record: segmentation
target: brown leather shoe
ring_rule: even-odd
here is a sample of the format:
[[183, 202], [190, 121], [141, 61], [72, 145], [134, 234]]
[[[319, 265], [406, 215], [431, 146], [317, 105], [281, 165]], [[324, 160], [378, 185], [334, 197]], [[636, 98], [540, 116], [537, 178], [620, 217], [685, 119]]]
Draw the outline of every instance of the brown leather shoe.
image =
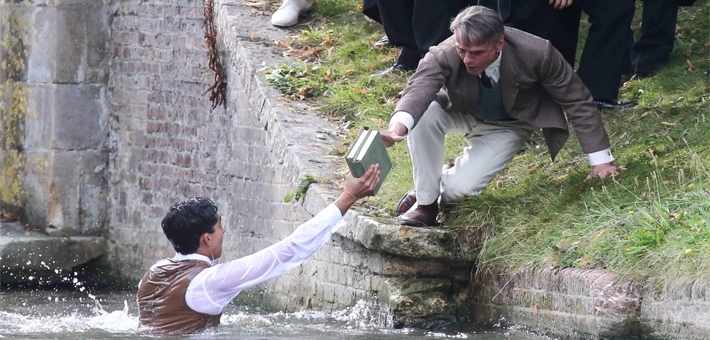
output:
[[416, 202], [416, 191], [417, 190], [413, 189], [409, 191], [401, 198], [396, 208], [396, 212], [397, 216], [401, 215], [407, 212]]
[[422, 205], [416, 204], [405, 213], [398, 218], [400, 224], [403, 225], [419, 227], [434, 226], [438, 226], [439, 224], [436, 219], [438, 212], [438, 202], [427, 205]]

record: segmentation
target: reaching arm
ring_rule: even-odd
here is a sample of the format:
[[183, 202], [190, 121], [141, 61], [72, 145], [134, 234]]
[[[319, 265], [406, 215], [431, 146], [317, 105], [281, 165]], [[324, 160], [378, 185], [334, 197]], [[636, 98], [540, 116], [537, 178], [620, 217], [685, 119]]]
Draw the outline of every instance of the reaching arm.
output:
[[186, 293], [186, 301], [189, 307], [198, 312], [213, 315], [219, 314], [222, 310], [241, 290], [255, 285], [282, 274], [298, 266], [330, 240], [333, 233], [345, 224], [342, 217], [355, 201], [371, 193], [376, 186], [379, 178], [379, 165], [373, 165], [361, 178], [355, 178], [348, 174], [345, 189], [338, 199], [310, 220], [300, 226], [289, 236], [283, 240], [269, 247], [251, 255], [205, 269], [192, 280]]
[[601, 118], [601, 114], [592, 100], [591, 93], [558, 52], [548, 43], [548, 48], [539, 70], [539, 75], [543, 86], [567, 114], [575, 130], [583, 150], [588, 156], [592, 170], [587, 178], [612, 176], [617, 174], [624, 167], [617, 167], [611, 164], [614, 159], [610, 151], [610, 143]]

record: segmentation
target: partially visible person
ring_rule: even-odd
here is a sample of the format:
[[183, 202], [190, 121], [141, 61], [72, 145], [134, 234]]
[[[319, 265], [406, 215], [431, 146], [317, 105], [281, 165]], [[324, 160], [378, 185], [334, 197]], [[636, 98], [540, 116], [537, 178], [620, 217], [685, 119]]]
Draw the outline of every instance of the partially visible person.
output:
[[631, 107], [637, 104], [633, 101], [620, 102], [617, 100], [623, 72], [623, 66], [629, 53], [628, 33], [634, 13], [634, 0], [480, 0], [481, 2], [498, 8], [506, 21], [506, 25], [517, 28], [549, 40], [562, 54], [567, 62], [574, 66], [582, 10], [589, 16], [590, 27], [577, 71], [578, 75], [588, 88], [594, 99], [594, 103], [601, 109], [618, 109]]
[[516, 28], [550, 41], [555, 48], [559, 51], [570, 65], [574, 68], [578, 36], [578, 32], [580, 17], [580, 12], [571, 7], [573, 0], [479, 0], [477, 4], [493, 9], [500, 14], [505, 26]]
[[674, 46], [678, 9], [679, 5], [688, 6], [693, 4], [695, 0], [643, 0], [643, 6], [641, 31], [638, 39], [634, 42], [633, 32], [630, 31], [630, 40], [632, 43], [630, 57], [632, 72], [631, 80], [637, 80], [653, 76], [663, 66], [667, 64]]
[[[386, 146], [403, 141], [406, 136], [412, 163], [415, 189], [406, 193], [396, 208], [401, 224], [419, 227], [437, 225], [438, 208], [468, 196], [476, 195], [486, 188], [496, 174], [510, 162], [531, 134], [541, 129], [553, 161], [569, 137], [568, 118], [591, 166], [590, 178], [616, 175], [619, 169], [614, 165], [609, 140], [598, 109], [588, 89], [561, 55], [548, 41], [513, 28], [505, 28], [499, 14], [483, 6], [472, 6], [462, 11], [449, 25], [455, 35], [431, 49], [410, 79], [390, 120], [389, 129], [381, 132]], [[444, 146], [446, 134], [463, 132], [468, 145], [451, 165], [444, 166]]]
[[[587, 13], [591, 24], [577, 70], [578, 75], [589, 89], [594, 99], [595, 104], [601, 109], [620, 109], [636, 106], [636, 101], [618, 101], [618, 97], [623, 71], [624, 62], [627, 58], [629, 50], [627, 33], [632, 21], [635, 7], [634, 0], [575, 0], [570, 7]], [[578, 20], [575, 26], [579, 25]]]
[[[382, 24], [382, 20], [377, 0], [363, 0], [362, 13], [367, 17], [378, 23]], [[376, 49], [386, 48], [395, 46], [390, 42], [388, 37], [385, 34], [382, 38], [372, 44], [372, 47]]]
[[139, 329], [157, 333], [190, 333], [218, 326], [223, 308], [243, 290], [289, 271], [299, 265], [329, 241], [334, 232], [345, 225], [342, 217], [355, 201], [372, 193], [379, 180], [379, 165], [372, 165], [362, 177], [356, 178], [348, 175], [343, 193], [331, 204], [310, 220], [300, 226], [287, 238], [254, 254], [214, 266], [213, 261], [222, 255], [224, 228], [217, 206], [207, 198], [199, 197], [173, 204], [161, 223], [162, 229], [176, 251], [175, 257], [159, 261], [146, 272], [139, 284], [137, 295], [139, 311]]
[[315, 0], [283, 0], [282, 4], [272, 15], [271, 20], [271, 24], [278, 27], [289, 27], [297, 24], [299, 16], [309, 10], [315, 2]]
[[394, 71], [410, 71], [416, 69], [420, 60], [428, 51], [430, 47], [436, 45], [451, 35], [448, 26], [451, 19], [462, 9], [469, 5], [472, 0], [455, 0], [443, 1], [421, 0], [377, 0], [382, 22], [389, 44], [401, 47], [401, 51], [393, 65], [386, 69], [371, 76], [376, 77], [384, 76]]

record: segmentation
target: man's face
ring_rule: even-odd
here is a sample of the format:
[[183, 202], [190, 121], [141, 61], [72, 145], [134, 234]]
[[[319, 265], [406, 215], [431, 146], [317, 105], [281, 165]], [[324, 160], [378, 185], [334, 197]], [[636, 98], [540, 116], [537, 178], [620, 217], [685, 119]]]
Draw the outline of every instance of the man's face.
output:
[[211, 234], [211, 247], [210, 249], [214, 257], [213, 260], [219, 258], [222, 254], [223, 240], [223, 236], [226, 231], [222, 225], [222, 216], [218, 213], [216, 214], [217, 222], [214, 227], [215, 232]]
[[467, 45], [462, 42], [457, 32], [454, 32], [457, 51], [466, 67], [467, 73], [478, 76], [491, 64], [497, 59], [499, 54], [503, 47], [504, 41], [503, 36], [498, 43], [494, 45], [486, 43], [478, 44], [473, 44]]

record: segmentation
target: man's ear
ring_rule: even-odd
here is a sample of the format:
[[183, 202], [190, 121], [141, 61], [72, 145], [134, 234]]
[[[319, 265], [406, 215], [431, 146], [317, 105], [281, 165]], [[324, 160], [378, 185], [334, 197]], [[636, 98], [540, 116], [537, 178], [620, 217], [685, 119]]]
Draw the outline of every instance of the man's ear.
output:
[[211, 235], [208, 233], [203, 233], [200, 238], [202, 243], [209, 245], [210, 245], [211, 241]]

